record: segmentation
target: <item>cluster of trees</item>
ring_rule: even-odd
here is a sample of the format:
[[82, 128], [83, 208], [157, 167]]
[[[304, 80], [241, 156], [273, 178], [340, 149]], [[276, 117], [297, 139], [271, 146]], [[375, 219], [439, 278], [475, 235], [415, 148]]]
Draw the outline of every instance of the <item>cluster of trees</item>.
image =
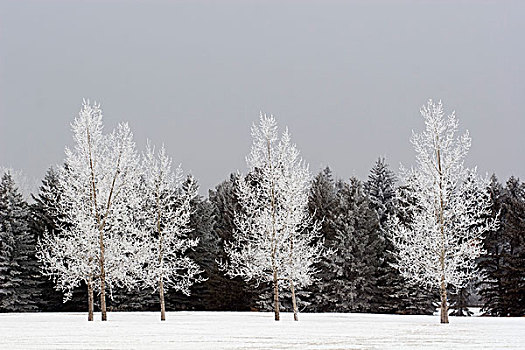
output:
[[[494, 176], [487, 182], [462, 165], [471, 142], [467, 134], [455, 139], [457, 120], [452, 116], [444, 118], [441, 104], [430, 103], [421, 110], [428, 129], [412, 139], [418, 153], [417, 167], [401, 172], [402, 184], [383, 159], [379, 158], [364, 182], [354, 177], [346, 181], [336, 179], [328, 167], [311, 178], [307, 167], [286, 131], [279, 137], [274, 117], [261, 116], [261, 124], [252, 130], [254, 141], [246, 175], [235, 173], [211, 190], [207, 198], [197, 194], [198, 184], [192, 176], [184, 177], [180, 168], [173, 170], [165, 150], [148, 146], [142, 157], [136, 153], [129, 128], [123, 123], [111, 134], [103, 135], [100, 107], [86, 102], [73, 125], [76, 147], [68, 151], [61, 169], [49, 169], [31, 203], [25, 202], [9, 172], [4, 173], [0, 185], [0, 311], [76, 311], [97, 309], [104, 310], [158, 310], [160, 302], [163, 320], [165, 310], [274, 310], [277, 318], [280, 310], [316, 312], [357, 312], [427, 314], [434, 312], [441, 297], [442, 322], [446, 322], [448, 302], [456, 315], [467, 315], [466, 304], [479, 303], [488, 316], [525, 315], [525, 183], [511, 177], [503, 187]], [[175, 292], [165, 295], [166, 285]], [[101, 296], [98, 301], [93, 298], [93, 292]], [[106, 304], [106, 290], [111, 296]]]

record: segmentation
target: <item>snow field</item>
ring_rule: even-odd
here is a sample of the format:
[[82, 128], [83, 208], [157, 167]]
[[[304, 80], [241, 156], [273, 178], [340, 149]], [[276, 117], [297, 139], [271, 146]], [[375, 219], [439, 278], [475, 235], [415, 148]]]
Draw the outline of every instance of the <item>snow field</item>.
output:
[[272, 313], [228, 312], [167, 312], [167, 322], [160, 322], [160, 312], [110, 312], [107, 322], [101, 322], [99, 312], [95, 316], [95, 322], [87, 322], [87, 313], [46, 313], [0, 314], [0, 349], [197, 349], [438, 349], [525, 349], [525, 318], [450, 317], [450, 324], [439, 324], [439, 316], [421, 316], [358, 314], [299, 314], [300, 321], [294, 323], [292, 313], [281, 313], [281, 321], [275, 323]]

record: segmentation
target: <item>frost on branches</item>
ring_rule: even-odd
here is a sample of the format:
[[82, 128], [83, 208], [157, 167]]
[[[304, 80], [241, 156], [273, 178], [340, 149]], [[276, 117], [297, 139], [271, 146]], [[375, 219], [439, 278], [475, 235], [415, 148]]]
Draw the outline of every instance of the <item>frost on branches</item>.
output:
[[165, 310], [164, 293], [169, 288], [182, 292], [186, 295], [190, 295], [190, 287], [195, 283], [203, 280], [200, 276], [202, 271], [194, 261], [185, 255], [185, 252], [198, 244], [198, 240], [188, 238], [190, 218], [192, 212], [190, 203], [197, 194], [197, 187], [192, 177], [187, 180], [192, 182], [182, 190], [182, 171], [180, 167], [173, 171], [172, 166], [172, 161], [167, 155], [163, 146], [158, 152], [148, 143], [146, 152], [143, 157], [141, 182], [139, 186], [143, 197], [138, 215], [142, 234], [141, 240], [142, 244], [141, 264], [142, 268], [138, 270], [140, 275], [139, 279], [145, 287], [152, 288], [159, 293], [161, 312], [161, 320], [165, 321]]
[[299, 318], [294, 289], [311, 285], [315, 271], [314, 265], [324, 253], [322, 242], [319, 238], [319, 226], [308, 213], [308, 194], [311, 179], [308, 167], [302, 159], [287, 130], [279, 138], [277, 124], [273, 116], [261, 115], [259, 126], [252, 126], [253, 145], [247, 163], [250, 173], [243, 180], [240, 176], [237, 188], [237, 195], [243, 211], [235, 214], [236, 231], [233, 240], [225, 249], [228, 255], [229, 260], [225, 267], [230, 277], [240, 276], [246, 280], [273, 284], [275, 320], [279, 320], [279, 291], [281, 282], [290, 288], [295, 321]]
[[410, 220], [403, 224], [396, 216], [390, 220], [389, 229], [399, 254], [396, 265], [404, 277], [415, 282], [440, 289], [441, 299], [441, 323], [448, 323], [447, 288], [450, 284], [457, 288], [463, 287], [475, 274], [475, 259], [481, 254], [483, 234], [497, 225], [496, 220], [490, 218], [490, 197], [487, 191], [487, 182], [477, 176], [475, 169], [471, 170], [464, 167], [464, 160], [472, 143], [468, 132], [457, 138], [458, 122], [454, 113], [445, 118], [441, 102], [435, 103], [430, 99], [426, 106], [422, 106], [421, 113], [425, 121], [426, 130], [419, 134], [413, 133], [411, 141], [416, 151], [417, 167], [409, 170], [402, 169], [402, 175], [407, 187], [414, 189], [414, 200], [409, 204]]
[[71, 290], [82, 282], [86, 283], [88, 290], [89, 320], [93, 320], [93, 290], [100, 292], [100, 303], [103, 321], [107, 319], [105, 295], [107, 289], [111, 290], [116, 286], [131, 286], [135, 282], [131, 269], [134, 265], [134, 258], [137, 245], [136, 227], [131, 210], [137, 206], [138, 198], [134, 187], [137, 181], [138, 158], [136, 154], [132, 134], [127, 124], [119, 124], [115, 130], [109, 134], [103, 134], [102, 111], [99, 104], [84, 101], [78, 117], [74, 120], [72, 127], [75, 144], [73, 149], [66, 148], [65, 164], [59, 175], [59, 184], [62, 194], [58, 209], [63, 219], [56, 225], [60, 225], [60, 234], [46, 234], [40, 244], [39, 257], [43, 265], [44, 272], [55, 280], [58, 289], [64, 291], [66, 301], [71, 295]]

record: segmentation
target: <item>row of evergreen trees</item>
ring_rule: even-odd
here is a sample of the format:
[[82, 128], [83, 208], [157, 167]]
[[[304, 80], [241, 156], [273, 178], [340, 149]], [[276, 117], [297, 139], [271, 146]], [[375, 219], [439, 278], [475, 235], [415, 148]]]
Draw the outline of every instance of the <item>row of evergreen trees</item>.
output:
[[[348, 181], [336, 180], [328, 167], [313, 178], [309, 200], [309, 209], [312, 215], [322, 223], [322, 236], [325, 245], [333, 250], [333, 254], [322, 261], [318, 267], [317, 282], [307, 290], [298, 292], [299, 305], [302, 311], [321, 312], [361, 312], [419, 314], [432, 313], [435, 309], [436, 291], [407, 283], [393, 266], [396, 253], [384, 226], [388, 217], [395, 214], [403, 221], [410, 220], [407, 203], [411, 201], [411, 189], [396, 186], [396, 178], [383, 159], [379, 159], [364, 182], [354, 177]], [[38, 193], [31, 204], [25, 202], [9, 172], [3, 175], [0, 185], [0, 312], [40, 311], [85, 311], [87, 303], [86, 286], [79, 286], [72, 299], [64, 304], [62, 294], [54, 290], [54, 283], [42, 276], [35, 254], [37, 240], [46, 232], [58, 232], [56, 224], [61, 220], [56, 209], [60, 197], [57, 172], [51, 168], [46, 174]], [[271, 310], [272, 304], [270, 286], [250, 284], [240, 279], [229, 279], [218, 267], [220, 261], [225, 261], [224, 244], [230, 240], [235, 229], [234, 213], [240, 209], [236, 194], [238, 175], [233, 174], [209, 192], [208, 199], [198, 195], [193, 201], [194, 212], [191, 217], [192, 237], [199, 238], [201, 243], [189, 255], [203, 268], [206, 281], [193, 286], [191, 296], [173, 293], [166, 296], [167, 310]], [[488, 234], [484, 241], [485, 253], [479, 260], [480, 276], [467, 288], [451, 292], [451, 305], [457, 315], [467, 315], [466, 305], [478, 301], [488, 316], [525, 315], [525, 184], [512, 176], [503, 187], [493, 175], [490, 187], [494, 216], [498, 215], [501, 223], [498, 230]], [[135, 291], [113, 290], [109, 310], [158, 310], [157, 296], [148, 290]], [[290, 305], [284, 292], [281, 308], [287, 309]], [[196, 182], [189, 179], [184, 186], [195, 186]]]

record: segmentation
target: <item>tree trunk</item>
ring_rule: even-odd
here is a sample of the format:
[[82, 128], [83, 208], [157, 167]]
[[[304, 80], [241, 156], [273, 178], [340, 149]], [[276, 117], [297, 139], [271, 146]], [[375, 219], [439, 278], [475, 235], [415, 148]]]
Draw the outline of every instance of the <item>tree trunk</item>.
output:
[[440, 286], [441, 292], [441, 309], [440, 313], [441, 317], [441, 323], [449, 323], [448, 316], [447, 294], [446, 287], [443, 274], [442, 274], [441, 281], [441, 288]]
[[93, 305], [94, 301], [93, 296], [93, 290], [91, 278], [90, 278], [88, 282], [88, 321], [93, 321]]
[[275, 269], [273, 274], [274, 294], [274, 305], [275, 317], [275, 321], [279, 321], [280, 317], [279, 313], [280, 309], [279, 302], [279, 292], [277, 275], [277, 271]]
[[163, 278], [159, 279], [159, 295], [160, 299], [161, 315], [161, 321], [165, 321], [165, 307], [164, 292], [163, 283], [162, 279]]
[[[446, 239], [445, 235], [444, 226], [444, 211], [443, 186], [443, 176], [441, 162], [441, 154], [439, 146], [436, 151], [438, 169], [439, 177], [439, 193], [440, 203], [438, 219], [440, 225], [441, 237], [441, 251], [440, 255], [441, 279], [440, 289], [441, 293], [441, 323], [449, 323], [448, 318], [447, 296], [445, 278], [444, 272], [445, 270], [445, 259], [446, 255], [445, 244]], [[440, 137], [436, 136], [436, 144], [439, 145], [439, 138]]]
[[103, 234], [101, 231], [100, 236], [100, 289], [101, 287], [100, 293], [101, 291], [100, 297], [101, 317], [102, 321], [107, 321], [106, 305], [105, 294], [105, 276], [104, 251]]
[[294, 321], [298, 321], [298, 313], [296, 299], [294, 284], [292, 280], [290, 280], [290, 284], [292, 301], [294, 317]]

